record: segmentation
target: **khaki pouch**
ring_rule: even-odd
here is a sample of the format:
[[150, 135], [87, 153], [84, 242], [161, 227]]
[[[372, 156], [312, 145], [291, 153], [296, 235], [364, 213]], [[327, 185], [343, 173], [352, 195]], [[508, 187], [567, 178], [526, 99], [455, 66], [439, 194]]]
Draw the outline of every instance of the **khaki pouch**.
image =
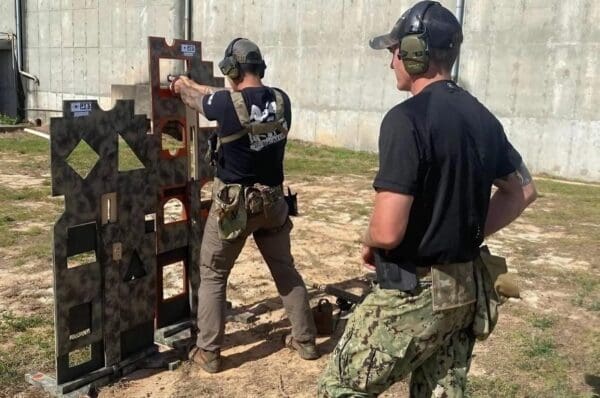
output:
[[218, 230], [220, 239], [225, 240], [233, 240], [239, 237], [245, 231], [247, 224], [247, 216], [244, 195], [244, 191], [242, 186], [238, 184], [222, 184], [216, 191], [214, 196], [218, 225]]
[[504, 258], [491, 255], [486, 249], [480, 250], [480, 256], [475, 260], [474, 265], [475, 278], [477, 283], [477, 296], [476, 311], [472, 328], [474, 335], [480, 340], [485, 340], [492, 332], [498, 320], [498, 306], [502, 304], [507, 297], [520, 298], [518, 286], [512, 275], [508, 274], [506, 262]]
[[464, 263], [457, 263], [441, 265], [435, 265], [431, 267], [432, 279], [432, 295], [433, 311], [441, 311], [458, 307], [470, 304], [476, 301], [476, 293], [475, 282], [473, 278], [473, 262], [469, 261]]
[[498, 296], [509, 298], [520, 298], [520, 291], [514, 275], [508, 273], [506, 259], [502, 257], [492, 255], [484, 250], [482, 250], [480, 254], [482, 262], [490, 276], [495, 291]]

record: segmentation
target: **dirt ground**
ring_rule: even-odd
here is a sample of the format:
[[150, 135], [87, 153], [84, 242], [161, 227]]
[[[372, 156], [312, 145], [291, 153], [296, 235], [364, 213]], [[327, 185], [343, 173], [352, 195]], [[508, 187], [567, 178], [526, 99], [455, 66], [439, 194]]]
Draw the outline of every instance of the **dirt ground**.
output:
[[[522, 289], [522, 300], [509, 300], [502, 308], [496, 332], [486, 341], [477, 344], [470, 374], [469, 397], [594, 397], [600, 391], [600, 268], [598, 264], [600, 228], [599, 208], [600, 186], [575, 186], [539, 179], [541, 196], [519, 221], [486, 241], [494, 253], [507, 257], [511, 270], [517, 274]], [[227, 293], [235, 308], [242, 306], [262, 313], [253, 324], [228, 323], [224, 355], [224, 372], [211, 376], [186, 364], [175, 371], [140, 370], [99, 391], [98, 397], [313, 397], [316, 392], [316, 380], [326, 364], [337, 338], [320, 337], [318, 343], [323, 356], [317, 361], [304, 361], [283, 346], [281, 337], [290, 329], [272, 280], [251, 237], [232, 271]], [[317, 283], [334, 283], [359, 293], [364, 271], [359, 263], [360, 236], [367, 223], [373, 195], [371, 184], [373, 168], [362, 174], [346, 174], [338, 170], [330, 176], [293, 175], [286, 182], [299, 194], [300, 217], [293, 218], [292, 250], [298, 269], [305, 279]], [[12, 219], [5, 231], [25, 240], [32, 236], [36, 244], [22, 245], [8, 238], [0, 246], [0, 312], [6, 319], [35, 314], [46, 320], [51, 313], [52, 283], [50, 244], [39, 246], [46, 240], [62, 205], [60, 199], [48, 198], [48, 170], [22, 167], [24, 159], [5, 146], [0, 137], [0, 184], [13, 212], [24, 211], [29, 216], [4, 214], [0, 216]], [[1, 387], [9, 396], [36, 397], [45, 395], [22, 384]], [[28, 358], [51, 354], [53, 347], [35, 343], [21, 354]], [[19, 345], [18, 339], [4, 337], [0, 342], [0, 356]], [[52, 333], [51, 324], [41, 322], [22, 333]], [[399, 383], [382, 396], [407, 396], [406, 383]], [[14, 199], [14, 192], [26, 189], [30, 197]], [[323, 295], [312, 293], [313, 305]], [[38, 363], [53, 367], [46, 358]], [[36, 188], [47, 193], [36, 196]], [[40, 165], [46, 161], [38, 154]]]

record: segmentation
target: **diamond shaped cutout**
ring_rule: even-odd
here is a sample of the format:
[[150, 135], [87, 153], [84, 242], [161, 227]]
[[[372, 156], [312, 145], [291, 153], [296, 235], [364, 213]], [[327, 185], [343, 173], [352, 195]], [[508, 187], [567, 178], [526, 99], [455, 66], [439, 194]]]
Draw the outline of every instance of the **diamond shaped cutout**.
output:
[[118, 138], [118, 171], [123, 172], [140, 169], [144, 169], [146, 167], [144, 165], [123, 137], [119, 133]]
[[80, 140], [78, 144], [69, 155], [66, 160], [70, 167], [83, 179], [87, 178], [87, 177], [97, 162], [100, 158], [98, 154], [83, 140]]

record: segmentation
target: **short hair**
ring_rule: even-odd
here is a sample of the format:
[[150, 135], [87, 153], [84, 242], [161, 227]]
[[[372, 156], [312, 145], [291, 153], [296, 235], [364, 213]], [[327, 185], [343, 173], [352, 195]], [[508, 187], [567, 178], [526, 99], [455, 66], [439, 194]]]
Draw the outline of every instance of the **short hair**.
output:
[[240, 66], [241, 75], [239, 76], [243, 76], [243, 74], [248, 73], [255, 75], [261, 78], [265, 77], [264, 76], [265, 71], [266, 67], [264, 63], [263, 64], [245, 63], [241, 63]]
[[429, 56], [431, 63], [435, 64], [445, 71], [450, 71], [460, 52], [460, 45], [450, 49], [445, 49], [429, 48]]
[[463, 40], [462, 32], [459, 31], [454, 34], [451, 41], [454, 45], [452, 47], [443, 49], [430, 47], [428, 51], [429, 55], [430, 61], [437, 65], [441, 68], [446, 71], [451, 71], [454, 63], [458, 57], [460, 52], [461, 45]]

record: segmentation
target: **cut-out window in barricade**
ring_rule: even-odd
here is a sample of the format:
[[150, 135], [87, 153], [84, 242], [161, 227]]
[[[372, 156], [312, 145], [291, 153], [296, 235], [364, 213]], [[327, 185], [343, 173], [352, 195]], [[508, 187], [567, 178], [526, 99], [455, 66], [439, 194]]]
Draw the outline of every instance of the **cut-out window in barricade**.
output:
[[118, 170], [121, 172], [131, 171], [145, 168], [144, 164], [140, 160], [123, 137], [119, 133], [118, 138]]
[[82, 179], [86, 179], [99, 159], [98, 154], [83, 140], [81, 140], [69, 155], [66, 160], [69, 165]]
[[135, 249], [132, 255], [124, 280], [126, 282], [135, 281], [133, 280], [139, 279], [147, 275], [146, 270], [137, 252]]

